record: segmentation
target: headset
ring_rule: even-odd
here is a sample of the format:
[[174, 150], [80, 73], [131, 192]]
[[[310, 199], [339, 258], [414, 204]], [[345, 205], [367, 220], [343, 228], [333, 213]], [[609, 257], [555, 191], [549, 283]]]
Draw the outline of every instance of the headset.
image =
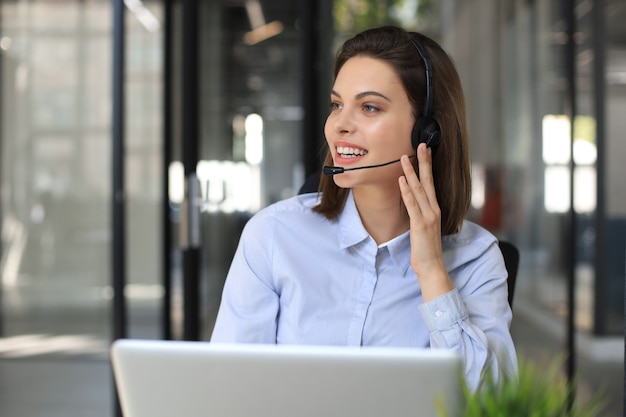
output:
[[432, 117], [433, 107], [433, 88], [432, 84], [433, 80], [431, 61], [426, 50], [413, 36], [409, 35], [410, 40], [420, 56], [425, 68], [425, 103], [422, 117], [415, 121], [412, 131], [411, 138], [413, 149], [416, 149], [420, 143], [425, 143], [429, 147], [434, 147], [440, 144], [441, 140], [441, 130], [439, 125], [436, 120]]

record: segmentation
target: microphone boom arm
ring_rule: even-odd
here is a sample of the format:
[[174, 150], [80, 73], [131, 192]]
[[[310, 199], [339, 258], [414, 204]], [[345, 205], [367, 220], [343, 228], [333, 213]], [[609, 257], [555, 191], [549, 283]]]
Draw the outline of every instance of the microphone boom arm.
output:
[[[380, 167], [386, 166], [400, 161], [400, 159], [396, 159], [391, 161], [379, 164], [349, 168], [330, 166], [323, 166], [323, 175], [329, 176], [339, 174], [348, 171], [363, 169], [375, 168]], [[408, 157], [411, 158], [415, 158], [417, 154], [413, 154]]]

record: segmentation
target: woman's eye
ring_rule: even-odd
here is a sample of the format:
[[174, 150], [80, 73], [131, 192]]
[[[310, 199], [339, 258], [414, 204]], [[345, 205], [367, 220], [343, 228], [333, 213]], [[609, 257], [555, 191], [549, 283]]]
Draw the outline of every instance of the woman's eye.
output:
[[364, 111], [368, 113], [373, 113], [379, 111], [379, 108], [376, 106], [368, 104], [364, 104], [363, 107]]
[[335, 102], [331, 102], [330, 105], [330, 110], [332, 111], [340, 109], [341, 107], [340, 103]]

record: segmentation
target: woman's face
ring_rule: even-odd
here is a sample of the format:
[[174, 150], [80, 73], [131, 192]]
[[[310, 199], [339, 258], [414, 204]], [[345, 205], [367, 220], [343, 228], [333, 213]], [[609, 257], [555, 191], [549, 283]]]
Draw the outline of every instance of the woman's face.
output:
[[[398, 159], [405, 154], [410, 155], [416, 153], [411, 144], [411, 133], [414, 121], [410, 102], [399, 77], [390, 65], [381, 60], [363, 56], [356, 56], [348, 60], [342, 67], [336, 77], [331, 94], [331, 112], [325, 124], [325, 135], [335, 166], [350, 168], [384, 163]], [[334, 181], [339, 187], [350, 188], [363, 185], [388, 185], [392, 180], [397, 188], [397, 178], [403, 174], [399, 162], [387, 166], [346, 172], [335, 176]]]

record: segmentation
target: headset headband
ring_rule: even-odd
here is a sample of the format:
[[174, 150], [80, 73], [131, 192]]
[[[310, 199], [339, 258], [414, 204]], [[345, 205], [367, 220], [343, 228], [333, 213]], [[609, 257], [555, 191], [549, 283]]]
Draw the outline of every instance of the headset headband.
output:
[[432, 115], [433, 100], [432, 93], [432, 68], [430, 59], [426, 50], [423, 46], [410, 35], [411, 44], [412, 43], [420, 56], [423, 62], [425, 69], [425, 75], [426, 91], [425, 98], [424, 113], [423, 118], [430, 119]]

